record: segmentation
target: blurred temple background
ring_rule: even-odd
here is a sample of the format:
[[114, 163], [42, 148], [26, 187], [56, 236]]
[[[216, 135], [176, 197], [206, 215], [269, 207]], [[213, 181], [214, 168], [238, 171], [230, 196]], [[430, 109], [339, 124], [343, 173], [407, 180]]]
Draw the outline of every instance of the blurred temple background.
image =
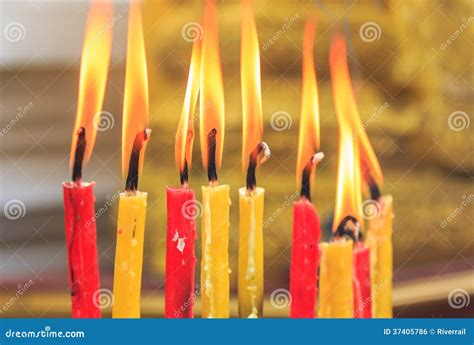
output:
[[[474, 274], [473, 185], [474, 162], [473, 147], [473, 37], [474, 28], [473, 5], [470, 0], [394, 0], [284, 1], [254, 0], [254, 9], [260, 43], [265, 138], [272, 150], [272, 157], [258, 172], [258, 183], [266, 188], [265, 219], [265, 288], [267, 299], [264, 313], [268, 316], [289, 316], [288, 308], [280, 309], [268, 302], [271, 292], [279, 288], [288, 289], [289, 261], [291, 250], [291, 202], [297, 198], [295, 175], [297, 139], [301, 94], [301, 49], [304, 25], [308, 15], [315, 15], [317, 22], [315, 57], [319, 87], [321, 123], [321, 147], [327, 157], [317, 168], [313, 199], [327, 230], [331, 221], [335, 195], [337, 152], [337, 129], [330, 82], [328, 58], [331, 37], [335, 30], [341, 30], [347, 37], [351, 75], [362, 119], [381, 164], [385, 179], [382, 191], [394, 196], [394, 315], [398, 317], [473, 317]], [[0, 11], [0, 109], [2, 130], [0, 137], [0, 204], [2, 208], [0, 230], [0, 312], [2, 316], [27, 317], [70, 316], [70, 304], [64, 235], [61, 182], [70, 178], [68, 164], [70, 143], [77, 102], [78, 72], [84, 27], [89, 5], [87, 1], [2, 1]], [[144, 25], [148, 61], [152, 136], [147, 151], [141, 189], [149, 193], [145, 246], [142, 300], [143, 316], [163, 316], [166, 212], [165, 185], [179, 185], [179, 176], [174, 164], [174, 136], [182, 106], [192, 45], [190, 26], [200, 18], [203, 1], [149, 0], [144, 3]], [[86, 179], [96, 181], [96, 210], [103, 209], [105, 213], [97, 219], [102, 288], [112, 289], [117, 209], [115, 203], [108, 207], [108, 200], [123, 187], [120, 169], [120, 147], [127, 20], [127, 3], [118, 0], [115, 4], [113, 52], [104, 107], [111, 121], [108, 130], [99, 132], [93, 156], [84, 173]], [[219, 1], [219, 34], [225, 91], [226, 129], [223, 164], [219, 177], [221, 181], [230, 184], [232, 197], [230, 239], [231, 275], [231, 294], [236, 295], [238, 244], [238, 190], [245, 182], [240, 165], [242, 125], [239, 63], [240, 49], [240, 1]], [[199, 144], [196, 140], [190, 183], [200, 200], [200, 186], [208, 183], [200, 159]], [[12, 216], [5, 212], [12, 204], [19, 205], [18, 214]], [[201, 255], [200, 235], [195, 247], [198, 261]], [[234, 299], [232, 314], [236, 316], [236, 304]], [[460, 294], [463, 299], [460, 304], [455, 297]]]

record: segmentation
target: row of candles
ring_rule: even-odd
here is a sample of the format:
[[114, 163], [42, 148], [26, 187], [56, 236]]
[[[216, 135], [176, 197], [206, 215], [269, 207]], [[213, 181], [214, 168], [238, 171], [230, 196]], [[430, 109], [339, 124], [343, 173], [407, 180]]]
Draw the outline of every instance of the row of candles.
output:
[[[341, 35], [335, 33], [330, 52], [331, 77], [339, 130], [339, 141], [336, 203], [332, 239], [326, 243], [319, 243], [321, 231], [317, 211], [311, 201], [311, 189], [315, 168], [324, 156], [319, 150], [319, 111], [317, 81], [313, 55], [316, 24], [312, 18], [306, 23], [303, 42], [303, 60], [302, 101], [297, 160], [297, 180], [301, 185], [300, 200], [293, 204], [293, 237], [290, 272], [291, 318], [330, 317], [392, 317], [392, 197], [380, 195], [379, 187], [383, 181], [381, 170], [358, 113], [348, 70], [345, 43]], [[193, 246], [197, 236], [195, 217], [183, 210], [196, 207], [195, 193], [188, 185], [188, 172], [191, 167], [194, 136], [194, 115], [199, 99], [200, 121], [200, 143], [203, 163], [208, 175], [209, 185], [202, 187], [202, 229], [201, 288], [202, 316], [206, 318], [229, 318], [229, 186], [218, 182], [217, 174], [222, 160], [225, 122], [222, 72], [220, 63], [216, 0], [206, 0], [202, 24], [204, 36], [193, 43], [186, 93], [176, 136], [175, 159], [179, 170], [181, 188], [166, 188], [167, 210], [165, 316], [169, 318], [193, 318], [196, 259]], [[100, 306], [95, 299], [100, 288], [96, 237], [94, 183], [82, 181], [82, 170], [91, 155], [104, 96], [111, 49], [112, 32], [103, 28], [112, 21], [113, 10], [111, 2], [100, 0], [92, 3], [86, 28], [80, 74], [78, 107], [71, 149], [72, 181], [63, 184], [70, 289], [72, 300], [72, 316], [76, 318], [96, 318], [101, 316]], [[138, 190], [138, 179], [142, 170], [145, 148], [152, 132], [148, 128], [148, 90], [146, 58], [140, 4], [132, 0], [129, 7], [122, 146], [122, 171], [125, 181], [125, 191], [119, 195], [119, 203], [113, 292], [114, 300], [113, 318], [139, 318], [147, 193]], [[263, 316], [264, 283], [263, 240], [264, 188], [257, 187], [256, 168], [271, 156], [269, 146], [262, 141], [263, 129], [261, 96], [259, 43], [250, 0], [243, 0], [241, 15], [241, 75], [243, 118], [242, 164], [246, 174], [246, 187], [239, 188], [239, 211], [238, 305], [240, 317], [255, 318]], [[366, 188], [376, 213], [365, 225], [362, 213], [362, 190]], [[366, 229], [364, 238], [361, 229]]]

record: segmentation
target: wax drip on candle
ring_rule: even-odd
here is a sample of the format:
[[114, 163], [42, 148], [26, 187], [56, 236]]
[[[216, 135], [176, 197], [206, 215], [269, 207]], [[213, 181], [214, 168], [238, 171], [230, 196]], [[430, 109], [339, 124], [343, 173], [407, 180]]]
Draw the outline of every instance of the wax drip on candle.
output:
[[86, 146], [86, 142], [85, 137], [86, 131], [84, 127], [80, 127], [77, 132], [78, 138], [75, 152], [73, 168], [72, 177], [72, 181], [76, 182], [80, 182], [82, 178], [82, 169], [84, 157]]
[[151, 133], [151, 129], [146, 129], [141, 131], [136, 134], [130, 158], [128, 172], [125, 189], [128, 192], [136, 192], [138, 188], [139, 167], [140, 153], [144, 141], [148, 140]]
[[300, 196], [305, 198], [309, 200], [310, 202], [311, 198], [311, 189], [310, 185], [311, 175], [314, 166], [315, 167], [324, 157], [324, 153], [322, 152], [318, 152], [313, 155], [308, 163], [303, 170], [302, 177], [302, 184], [301, 189]]
[[342, 238], [346, 236], [350, 237], [354, 242], [358, 241], [362, 239], [360, 229], [360, 225], [358, 221], [355, 217], [349, 215], [345, 217], [344, 217], [342, 221], [340, 223], [334, 234], [334, 237], [338, 238], [336, 237]]
[[208, 173], [208, 180], [210, 185], [217, 185], [218, 183], [217, 171], [216, 164], [216, 141], [217, 131], [214, 127], [208, 134], [207, 138], [208, 142], [208, 165], [207, 169]]
[[260, 164], [264, 163], [264, 162], [270, 158], [271, 154], [270, 148], [267, 143], [261, 141], [254, 149], [249, 156], [249, 163], [247, 173], [246, 184], [247, 192], [250, 192], [256, 189], [256, 170], [258, 158], [258, 155], [263, 152], [263, 156], [261, 160], [260, 159]]

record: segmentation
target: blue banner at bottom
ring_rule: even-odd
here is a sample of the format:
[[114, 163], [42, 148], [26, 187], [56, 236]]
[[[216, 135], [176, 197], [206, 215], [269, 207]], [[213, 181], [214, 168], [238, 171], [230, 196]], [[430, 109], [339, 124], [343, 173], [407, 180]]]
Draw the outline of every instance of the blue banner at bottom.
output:
[[68, 319], [0, 319], [0, 344], [172, 344], [220, 344], [262, 344], [266, 343], [277, 344], [388, 344], [473, 344], [473, 319], [318, 319], [310, 320], [270, 319], [248, 320], [237, 319], [223, 320], [183, 319], [179, 320], [163, 319], [120, 320], [104, 319], [100, 320]]

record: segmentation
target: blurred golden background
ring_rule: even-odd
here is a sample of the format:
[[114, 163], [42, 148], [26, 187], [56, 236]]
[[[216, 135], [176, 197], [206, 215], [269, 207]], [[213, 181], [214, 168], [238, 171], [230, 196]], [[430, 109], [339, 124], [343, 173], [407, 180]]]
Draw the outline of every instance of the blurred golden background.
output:
[[[265, 219], [265, 315], [270, 316], [288, 316], [288, 308], [277, 308], [267, 301], [271, 292], [279, 288], [288, 289], [289, 261], [291, 250], [291, 202], [297, 198], [295, 175], [297, 139], [301, 94], [301, 49], [305, 20], [310, 15], [315, 15], [317, 22], [315, 54], [320, 100], [321, 128], [321, 148], [327, 157], [317, 168], [313, 199], [327, 231], [330, 227], [335, 194], [337, 151], [337, 131], [328, 64], [330, 41], [334, 30], [341, 30], [347, 38], [350, 70], [361, 116], [381, 164], [385, 179], [382, 191], [394, 196], [394, 316], [401, 317], [473, 316], [471, 300], [474, 294], [473, 191], [472, 176], [474, 169], [471, 117], [473, 112], [473, 10], [471, 1], [386, 0], [334, 1], [283, 1], [255, 0], [254, 9], [260, 43], [265, 140], [272, 148], [272, 157], [257, 173], [258, 184], [266, 188]], [[70, 313], [62, 206], [61, 181], [69, 179], [68, 154], [77, 101], [78, 69], [88, 2], [1, 3], [2, 51], [0, 56], [1, 134], [0, 140], [2, 208], [0, 247], [0, 312], [3, 317], [68, 317]], [[179, 185], [179, 175], [174, 163], [174, 136], [183, 102], [194, 29], [202, 10], [202, 1], [149, 0], [144, 3], [144, 26], [148, 62], [152, 137], [148, 147], [140, 189], [149, 193], [145, 246], [142, 304], [144, 316], [163, 316], [166, 212], [165, 185]], [[104, 107], [111, 122], [108, 129], [99, 133], [93, 156], [84, 173], [86, 180], [96, 180], [96, 210], [105, 208], [103, 215], [97, 220], [102, 288], [112, 289], [117, 206], [105, 207], [114, 194], [123, 187], [120, 172], [120, 142], [126, 39], [127, 4], [119, 1], [115, 5], [113, 53]], [[219, 1], [219, 33], [225, 91], [226, 125], [223, 165], [219, 175], [220, 181], [230, 184], [232, 200], [230, 220], [231, 294], [236, 294], [238, 241], [238, 190], [245, 182], [240, 163], [242, 126], [240, 80], [240, 1]], [[199, 144], [196, 140], [189, 184], [200, 200], [200, 186], [208, 182], [200, 160]], [[5, 215], [6, 205], [13, 200], [20, 201], [21, 214], [18, 218]], [[453, 296], [460, 292], [465, 299], [463, 305], [453, 304]], [[15, 37], [5, 29], [13, 24], [20, 32]], [[201, 244], [198, 238], [195, 251], [199, 260]], [[18, 298], [13, 298], [26, 286], [26, 291]]]

